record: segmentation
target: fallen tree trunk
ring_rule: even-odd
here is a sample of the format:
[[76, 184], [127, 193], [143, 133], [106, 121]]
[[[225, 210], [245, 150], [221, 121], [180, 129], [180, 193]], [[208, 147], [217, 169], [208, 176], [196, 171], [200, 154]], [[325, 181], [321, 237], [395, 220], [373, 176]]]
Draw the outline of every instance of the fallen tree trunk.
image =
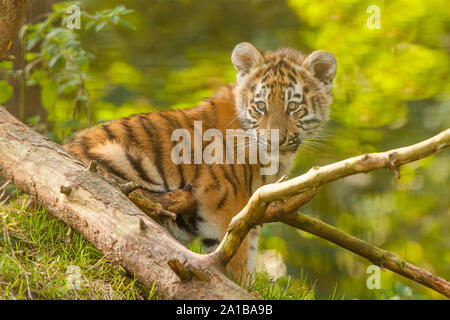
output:
[[[7, 112], [4, 108], [0, 107], [0, 175], [11, 181], [20, 190], [29, 195], [39, 204], [73, 228], [79, 231], [110, 259], [122, 265], [130, 274], [134, 274], [141, 283], [150, 288], [155, 284], [160, 298], [171, 299], [253, 299], [256, 298], [231, 281], [217, 268], [206, 261], [207, 257], [190, 251], [179, 243], [161, 227], [140, 210], [117, 188], [106, 181], [96, 173], [86, 169], [85, 165], [58, 145], [30, 129]], [[180, 260], [188, 271], [188, 278], [193, 281], [181, 281], [169, 264]]]

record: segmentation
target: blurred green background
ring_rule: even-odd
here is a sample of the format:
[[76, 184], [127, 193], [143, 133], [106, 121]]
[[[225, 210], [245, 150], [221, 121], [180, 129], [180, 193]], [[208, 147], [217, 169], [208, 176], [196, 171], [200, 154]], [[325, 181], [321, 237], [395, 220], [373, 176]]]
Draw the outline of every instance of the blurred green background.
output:
[[[83, 2], [85, 12], [92, 13], [122, 5], [134, 11], [123, 18], [131, 24], [107, 25], [74, 31], [84, 50], [93, 54], [92, 59], [83, 62], [82, 72], [87, 76], [84, 82], [88, 104], [84, 100], [60, 87], [60, 80], [46, 81], [42, 75], [10, 79], [9, 84], [0, 80], [0, 100], [10, 111], [59, 143], [74, 131], [96, 123], [136, 113], [162, 109], [191, 107], [210, 95], [217, 86], [234, 81], [235, 73], [230, 58], [233, 47], [241, 41], [250, 41], [262, 50], [293, 47], [307, 53], [317, 49], [329, 50], [337, 57], [338, 71], [334, 88], [335, 101], [331, 107], [331, 121], [319, 140], [300, 149], [292, 175], [299, 175], [314, 165], [323, 165], [366, 152], [382, 151], [415, 143], [450, 127], [449, 70], [450, 28], [449, 9], [447, 0], [385, 1], [326, 0], [322, 1], [300, 0], [201, 0], [107, 1], [92, 0]], [[329, 223], [355, 236], [395, 253], [406, 260], [450, 280], [450, 218], [449, 197], [450, 175], [450, 152], [444, 153], [401, 167], [401, 179], [396, 179], [392, 172], [380, 171], [350, 177], [325, 186], [318, 196], [303, 208], [303, 212]], [[282, 255], [291, 282], [302, 275], [315, 285], [317, 297], [328, 298], [336, 288], [337, 296], [347, 299], [416, 298], [444, 298], [438, 294], [388, 271], [382, 271], [381, 290], [369, 290], [366, 285], [369, 262], [323, 240], [283, 225], [276, 224], [263, 227], [260, 250], [275, 250]], [[368, 21], [373, 13], [366, 10], [374, 4], [380, 9], [380, 29], [368, 28]], [[14, 63], [18, 70], [34, 58], [24, 45], [15, 50], [25, 58]], [[56, 76], [50, 70], [46, 76]]]

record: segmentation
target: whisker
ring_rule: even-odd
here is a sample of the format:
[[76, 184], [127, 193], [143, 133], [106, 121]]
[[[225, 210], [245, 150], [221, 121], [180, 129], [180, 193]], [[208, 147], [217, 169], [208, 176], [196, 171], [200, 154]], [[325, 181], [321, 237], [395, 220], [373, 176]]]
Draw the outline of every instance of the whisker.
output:
[[233, 118], [225, 127], [226, 128], [228, 128], [231, 124], [232, 123], [240, 116], [238, 114], [234, 117]]

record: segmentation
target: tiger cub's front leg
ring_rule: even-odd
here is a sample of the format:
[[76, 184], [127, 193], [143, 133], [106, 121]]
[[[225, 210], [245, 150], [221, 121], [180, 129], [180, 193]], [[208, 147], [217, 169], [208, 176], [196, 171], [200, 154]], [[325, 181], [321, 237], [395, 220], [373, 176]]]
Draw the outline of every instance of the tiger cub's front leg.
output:
[[[228, 229], [229, 224], [231, 220], [247, 203], [253, 190], [258, 182], [256, 178], [258, 168], [245, 165], [217, 165], [211, 166], [205, 165], [198, 170], [197, 177], [193, 182], [192, 188], [192, 192], [198, 205], [196, 218], [185, 222], [193, 228], [187, 231], [200, 237], [203, 244], [203, 248], [206, 253], [213, 252], [218, 246], [224, 237]], [[247, 236], [244, 240], [236, 254], [230, 262], [227, 268], [234, 278], [239, 279], [247, 274], [249, 270], [248, 267], [254, 265], [254, 257], [256, 250], [255, 238], [253, 232], [253, 236]], [[250, 246], [253, 253], [251, 264], [247, 263], [248, 257], [248, 253]], [[170, 230], [173, 235], [174, 230]], [[248, 242], [251, 237], [252, 241]]]

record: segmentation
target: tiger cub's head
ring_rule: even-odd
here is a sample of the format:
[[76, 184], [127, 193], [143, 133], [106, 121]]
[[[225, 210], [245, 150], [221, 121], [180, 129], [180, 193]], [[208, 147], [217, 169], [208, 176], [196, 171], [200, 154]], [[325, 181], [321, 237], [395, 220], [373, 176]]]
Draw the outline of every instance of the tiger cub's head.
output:
[[251, 44], [245, 42], [237, 45], [232, 54], [232, 62], [238, 72], [236, 86], [234, 91], [235, 95], [237, 112], [241, 125], [245, 129], [279, 129], [279, 149], [281, 153], [291, 153], [296, 151], [304, 139], [313, 136], [328, 119], [329, 111], [329, 106], [332, 101], [331, 89], [337, 66], [335, 57], [330, 52], [320, 51], [314, 51], [308, 57], [293, 49], [280, 49], [276, 51], [262, 53]]

